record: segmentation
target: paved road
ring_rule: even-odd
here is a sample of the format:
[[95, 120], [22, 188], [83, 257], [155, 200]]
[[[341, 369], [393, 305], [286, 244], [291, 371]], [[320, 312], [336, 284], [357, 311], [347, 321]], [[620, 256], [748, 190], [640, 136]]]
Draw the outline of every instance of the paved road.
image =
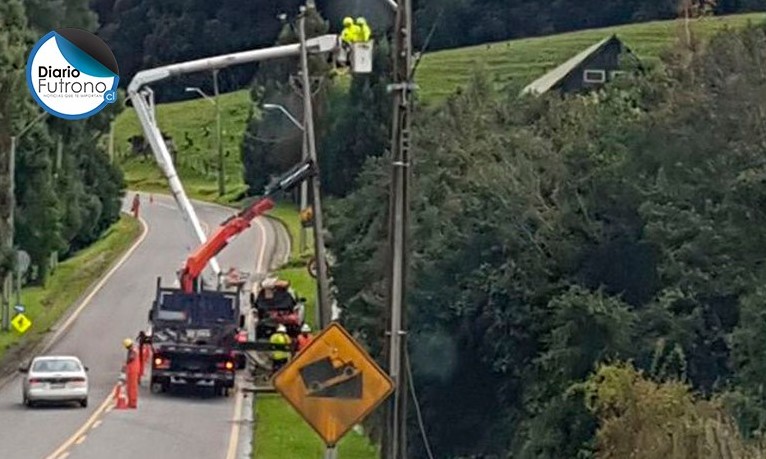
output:
[[[115, 384], [124, 353], [120, 343], [124, 337], [132, 337], [145, 326], [157, 276], [162, 276], [166, 284], [171, 283], [189, 248], [196, 245], [191, 232], [171, 198], [155, 195], [153, 205], [144, 196], [141, 214], [149, 227], [145, 239], [93, 297], [63, 336], [54, 343], [48, 353], [78, 355], [90, 369], [90, 406], [85, 409], [75, 407], [26, 409], [21, 404], [21, 390], [18, 378], [0, 389], [0, 441], [3, 459], [68, 458], [72, 459], [135, 458], [152, 459], [225, 458], [232, 435], [233, 421], [241, 409], [241, 396], [225, 398], [192, 398], [175, 395], [150, 395], [144, 382], [137, 411], [108, 411], [104, 403]], [[249, 230], [229, 245], [218, 259], [223, 269], [233, 265], [252, 272], [265, 271], [279, 258], [284, 258], [284, 244], [274, 244], [278, 240], [284, 240], [281, 227], [265, 219], [258, 219]], [[201, 204], [196, 206], [201, 220], [213, 229], [233, 212], [217, 206]], [[246, 442], [249, 429], [246, 425], [240, 432], [240, 443]]]

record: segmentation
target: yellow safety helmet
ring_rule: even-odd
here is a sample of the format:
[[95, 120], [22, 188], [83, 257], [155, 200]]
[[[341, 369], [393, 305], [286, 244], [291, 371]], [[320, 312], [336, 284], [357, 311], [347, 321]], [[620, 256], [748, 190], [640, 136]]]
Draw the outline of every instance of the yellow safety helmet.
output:
[[123, 345], [125, 348], [129, 348], [132, 347], [133, 343], [133, 341], [129, 338], [127, 338], [123, 340]]
[[356, 19], [356, 23], [359, 24], [366, 24], [366, 19], [363, 17], [359, 17]]
[[352, 18], [350, 17], [345, 17], [343, 20], [343, 25], [346, 26], [350, 26], [354, 24], [354, 22]]

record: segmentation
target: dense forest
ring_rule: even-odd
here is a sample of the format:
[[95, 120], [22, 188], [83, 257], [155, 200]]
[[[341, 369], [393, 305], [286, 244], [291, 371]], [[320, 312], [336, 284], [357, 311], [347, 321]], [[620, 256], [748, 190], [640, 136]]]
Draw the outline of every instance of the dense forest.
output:
[[[482, 78], [440, 107], [418, 111], [415, 125], [410, 310], [410, 352], [420, 405], [436, 457], [623, 458], [637, 446], [645, 457], [730, 457], [698, 452], [708, 447], [707, 423], [718, 419], [717, 432], [746, 449], [745, 439], [759, 437], [766, 425], [766, 404], [761, 386], [766, 368], [764, 307], [766, 195], [763, 114], [766, 103], [766, 26], [722, 33], [699, 52], [680, 47], [668, 52], [661, 67], [646, 76], [623, 80], [587, 97], [500, 98]], [[384, 329], [387, 206], [390, 159], [385, 155], [368, 159], [356, 182], [356, 189], [329, 208], [331, 247], [339, 261], [333, 272], [345, 310], [344, 321], [378, 352]], [[610, 365], [594, 376], [598, 364], [630, 361], [643, 372]], [[651, 420], [665, 416], [668, 436], [656, 432]], [[426, 457], [415, 433], [410, 445], [418, 457]], [[733, 457], [762, 457], [763, 449]], [[730, 425], [718, 413], [719, 408], [730, 414]]]
[[[43, 282], [48, 272], [50, 256], [55, 252], [64, 257], [96, 240], [119, 216], [123, 186], [122, 174], [110, 161], [99, 140], [109, 128], [110, 119], [114, 117], [121, 104], [115, 104], [96, 116], [76, 123], [51, 117], [31, 126], [18, 143], [15, 165], [15, 243], [31, 255], [35, 282]], [[97, 26], [96, 17], [85, 0], [54, 1], [44, 0], [4, 0], [0, 5], [0, 153], [0, 173], [3, 177], [0, 181], [0, 236], [4, 241], [9, 229], [6, 223], [10, 209], [8, 173], [10, 138], [32, 123], [41, 111], [29, 95], [25, 75], [26, 59], [36, 40], [54, 27], [71, 26], [94, 30]], [[9, 269], [13, 259], [8, 251], [2, 253], [3, 269]]]

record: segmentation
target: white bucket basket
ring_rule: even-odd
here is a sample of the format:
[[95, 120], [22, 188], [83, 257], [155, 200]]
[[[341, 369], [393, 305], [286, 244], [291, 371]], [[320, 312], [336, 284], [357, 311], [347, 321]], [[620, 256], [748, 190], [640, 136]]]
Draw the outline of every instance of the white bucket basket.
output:
[[352, 50], [350, 54], [351, 64], [350, 66], [353, 73], [371, 73], [372, 71], [374, 42], [375, 41], [371, 40], [367, 42], [359, 42], [351, 44]]

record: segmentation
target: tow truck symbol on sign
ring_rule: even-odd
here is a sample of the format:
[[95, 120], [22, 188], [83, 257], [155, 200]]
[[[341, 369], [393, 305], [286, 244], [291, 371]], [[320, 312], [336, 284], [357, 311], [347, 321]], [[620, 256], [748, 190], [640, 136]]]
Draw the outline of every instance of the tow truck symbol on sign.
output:
[[[351, 361], [345, 362], [339, 360], [333, 361], [328, 357], [311, 363], [299, 369], [300, 374], [306, 389], [306, 396], [311, 397], [354, 399], [361, 399], [363, 386], [362, 373]], [[340, 363], [336, 367], [335, 363]]]

